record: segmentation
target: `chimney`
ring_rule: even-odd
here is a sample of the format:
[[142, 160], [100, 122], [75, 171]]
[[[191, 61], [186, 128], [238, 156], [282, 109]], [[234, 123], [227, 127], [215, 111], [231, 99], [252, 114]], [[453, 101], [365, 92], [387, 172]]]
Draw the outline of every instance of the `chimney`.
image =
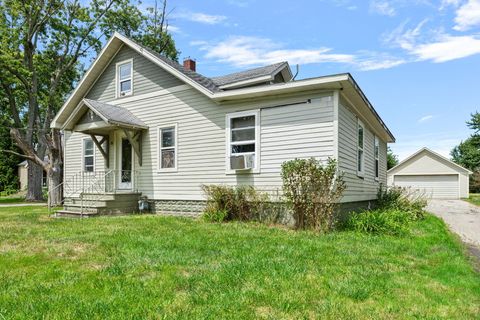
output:
[[196, 72], [196, 61], [192, 59], [189, 57], [188, 57], [184, 59], [183, 64], [184, 68], [192, 71]]

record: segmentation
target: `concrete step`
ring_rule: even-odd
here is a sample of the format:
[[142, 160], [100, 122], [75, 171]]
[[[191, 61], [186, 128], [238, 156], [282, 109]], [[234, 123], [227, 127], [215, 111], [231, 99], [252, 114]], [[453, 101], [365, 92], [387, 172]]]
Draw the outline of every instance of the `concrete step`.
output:
[[55, 213], [55, 217], [70, 218], [91, 218], [99, 215], [98, 213], [84, 212], [84, 213], [66, 210], [60, 210], [56, 212]]

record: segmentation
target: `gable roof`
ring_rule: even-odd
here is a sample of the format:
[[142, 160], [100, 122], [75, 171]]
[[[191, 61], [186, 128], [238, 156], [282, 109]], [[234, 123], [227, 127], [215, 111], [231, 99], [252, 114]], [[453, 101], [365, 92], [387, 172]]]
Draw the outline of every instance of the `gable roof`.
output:
[[251, 81], [255, 80], [259, 82], [265, 82], [273, 80], [277, 74], [285, 69], [288, 70], [287, 73], [290, 77], [285, 80], [289, 81], [291, 78], [291, 74], [290, 69], [287, 62], [280, 62], [268, 66], [260, 67], [248, 70], [225, 75], [217, 77], [213, 77], [212, 80], [216, 85], [220, 87], [224, 87], [233, 85], [237, 83], [242, 83], [247, 81]]
[[124, 108], [90, 99], [83, 99], [86, 105], [95, 112], [106, 122], [111, 124], [120, 125], [128, 125], [130, 126], [147, 128], [146, 124], [135, 116], [128, 110]]
[[421, 155], [424, 154], [430, 155], [439, 160], [445, 163], [449, 166], [457, 170], [470, 174], [473, 172], [457, 164], [445, 157], [433, 151], [426, 147], [424, 147], [408, 157], [402, 161], [392, 168], [387, 171], [389, 174], [394, 172], [405, 166]]
[[[271, 96], [282, 94], [296, 93], [309, 90], [328, 90], [342, 92], [343, 95], [348, 95], [354, 103], [358, 105], [360, 114], [371, 120], [371, 124], [375, 132], [387, 142], [395, 142], [394, 137], [350, 74], [340, 74], [296, 81], [291, 81], [291, 72], [287, 62], [279, 63], [277, 70], [274, 65], [250, 70], [212, 79], [187, 69], [175, 62], [136, 43], [127, 37], [115, 32], [104, 47], [54, 118], [51, 123], [52, 128], [61, 129], [71, 114], [80, 103], [93, 85], [109, 64], [121, 47], [125, 45], [129, 47], [164, 70], [211, 99], [217, 103], [234, 100]], [[217, 84], [224, 83], [224, 87], [236, 83], [231, 81], [241, 82], [261, 78], [255, 76], [267, 74], [271, 77], [275, 73], [281, 72], [287, 82], [260, 85], [244, 88], [231, 87], [231, 90], [224, 90]]]

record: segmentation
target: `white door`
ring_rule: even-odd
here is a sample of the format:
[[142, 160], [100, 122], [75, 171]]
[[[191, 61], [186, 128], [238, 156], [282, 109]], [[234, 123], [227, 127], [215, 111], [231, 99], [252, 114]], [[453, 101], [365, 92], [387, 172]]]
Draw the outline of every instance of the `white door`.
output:
[[119, 160], [118, 181], [119, 181], [118, 185], [118, 189], [125, 190], [132, 190], [133, 172], [133, 152], [132, 147], [129, 141], [126, 137], [121, 136], [117, 139], [118, 143], [119, 155], [118, 162]]
[[426, 194], [426, 196], [435, 199], [459, 199], [459, 180], [458, 175], [396, 175], [394, 178], [394, 185], [402, 187], [410, 187]]

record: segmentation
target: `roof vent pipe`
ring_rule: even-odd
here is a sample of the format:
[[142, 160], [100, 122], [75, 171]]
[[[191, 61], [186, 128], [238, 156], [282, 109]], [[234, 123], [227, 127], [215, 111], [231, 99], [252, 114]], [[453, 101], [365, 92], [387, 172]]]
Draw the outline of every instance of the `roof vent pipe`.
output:
[[294, 76], [292, 77], [291, 81], [295, 81], [295, 80], [299, 73], [299, 64], [296, 64], [296, 72]]

